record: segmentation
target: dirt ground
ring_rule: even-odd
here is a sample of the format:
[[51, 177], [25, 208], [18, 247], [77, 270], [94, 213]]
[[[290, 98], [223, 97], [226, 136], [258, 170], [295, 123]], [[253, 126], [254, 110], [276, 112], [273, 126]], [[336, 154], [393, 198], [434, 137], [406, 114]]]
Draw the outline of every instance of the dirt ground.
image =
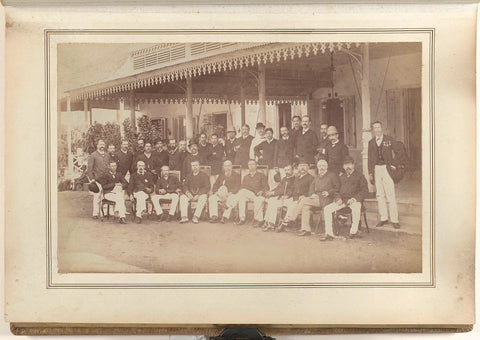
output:
[[222, 224], [213, 224], [202, 222], [198, 224], [160, 223], [156, 221], [144, 219], [142, 224], [135, 224], [131, 215], [127, 215], [127, 225], [118, 224], [112, 218], [103, 222], [91, 219], [91, 196], [86, 192], [59, 192], [58, 197], [59, 212], [58, 227], [58, 266], [60, 272], [134, 272], [181, 273], [379, 273], [405, 273], [422, 272], [421, 253], [421, 236], [379, 230], [372, 226], [369, 234], [363, 233], [361, 239], [320, 242], [317, 236], [299, 237], [292, 233], [279, 233], [267, 232], [247, 226], [237, 226], [232, 223]]

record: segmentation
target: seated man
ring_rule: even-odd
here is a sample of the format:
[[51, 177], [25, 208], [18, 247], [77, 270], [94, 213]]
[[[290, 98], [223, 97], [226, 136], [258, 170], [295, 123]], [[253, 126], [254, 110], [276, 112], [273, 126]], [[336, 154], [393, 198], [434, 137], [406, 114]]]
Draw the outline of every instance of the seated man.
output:
[[117, 171], [117, 163], [115, 159], [111, 159], [109, 166], [109, 171], [99, 178], [98, 181], [101, 185], [103, 189], [104, 193], [104, 198], [110, 201], [115, 202], [114, 211], [118, 213], [119, 219], [120, 224], [126, 224], [125, 215], [126, 217], [126, 208], [125, 204], [124, 189], [128, 186], [128, 182], [125, 179], [120, 172]]
[[307, 236], [311, 234], [310, 218], [311, 214], [311, 207], [318, 207], [323, 209], [326, 205], [332, 202], [333, 196], [339, 190], [339, 184], [338, 175], [328, 171], [328, 164], [324, 159], [317, 162], [318, 176], [314, 178], [311, 184], [307, 195], [299, 201], [297, 211], [301, 212], [301, 230], [298, 236]]
[[358, 234], [358, 228], [360, 220], [362, 201], [368, 196], [368, 185], [365, 177], [359, 171], [355, 171], [355, 167], [353, 158], [349, 156], [345, 158], [343, 164], [344, 172], [340, 173], [339, 177], [340, 181], [340, 185], [339, 192], [334, 195], [334, 201], [324, 207], [325, 228], [325, 235], [319, 239], [325, 241], [334, 239], [332, 224], [333, 224], [332, 217], [334, 212], [346, 207], [350, 207], [352, 214], [352, 223], [349, 235], [350, 238], [355, 238]]
[[240, 190], [238, 193], [239, 219], [238, 225], [244, 225], [246, 221], [246, 203], [249, 201], [253, 201], [254, 205], [254, 216], [253, 227], [259, 227], [263, 226], [263, 204], [265, 199], [264, 195], [268, 190], [268, 184], [267, 177], [263, 174], [257, 171], [257, 162], [254, 160], [248, 160], [248, 169], [249, 173], [244, 176]]
[[230, 217], [231, 212], [233, 208], [238, 202], [238, 198], [237, 194], [240, 188], [241, 182], [241, 175], [232, 171], [232, 162], [228, 160], [223, 163], [223, 173], [220, 174], [214, 184], [212, 189], [212, 193], [209, 198], [209, 215], [212, 223], [216, 223], [218, 219], [218, 203], [220, 202], [226, 206], [226, 208], [220, 221], [221, 223], [225, 223]]
[[286, 205], [287, 209], [284, 220], [282, 222], [277, 228], [277, 232], [280, 232], [287, 228], [291, 227], [291, 223], [296, 220], [299, 212], [298, 209], [298, 202], [307, 194], [311, 184], [315, 178], [310, 174], [308, 172], [309, 168], [309, 164], [303, 160], [301, 160], [298, 165], [298, 170], [299, 174], [294, 181], [293, 197], [292, 201], [287, 201]]
[[151, 199], [159, 221], [163, 221], [165, 218], [160, 204], [160, 200], [169, 200], [170, 202], [169, 214], [166, 218], [166, 222], [170, 222], [172, 218], [175, 214], [178, 204], [179, 200], [179, 194], [181, 193], [180, 182], [178, 177], [169, 174], [169, 166], [165, 165], [161, 167], [161, 172], [155, 186], [155, 193], [151, 195]]
[[142, 212], [147, 209], [146, 202], [150, 194], [154, 192], [154, 188], [155, 180], [154, 176], [151, 172], [147, 172], [145, 168], [145, 163], [142, 161], [137, 161], [136, 165], [137, 171], [131, 176], [127, 191], [132, 201], [135, 197], [136, 203], [136, 220], [138, 224], [142, 223]]
[[291, 165], [284, 166], [285, 175], [275, 189], [266, 193], [267, 201], [267, 207], [265, 215], [265, 223], [263, 231], [271, 231], [275, 230], [275, 225], [277, 217], [277, 212], [279, 207], [288, 207], [293, 201], [294, 186], [295, 178], [293, 175], [293, 169]]
[[184, 194], [181, 195], [180, 199], [181, 223], [186, 223], [189, 221], [188, 216], [188, 209], [191, 202], [197, 202], [196, 208], [192, 220], [193, 223], [197, 224], [207, 201], [207, 195], [210, 190], [210, 178], [205, 174], [200, 171], [200, 162], [197, 160], [191, 162], [191, 172], [187, 176], [184, 183], [183, 190]]

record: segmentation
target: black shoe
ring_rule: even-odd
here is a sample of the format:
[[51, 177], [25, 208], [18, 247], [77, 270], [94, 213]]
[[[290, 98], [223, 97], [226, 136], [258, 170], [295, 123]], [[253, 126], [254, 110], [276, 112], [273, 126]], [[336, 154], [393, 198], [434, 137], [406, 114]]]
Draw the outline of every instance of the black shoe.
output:
[[274, 228], [273, 224], [269, 223], [266, 223], [263, 227], [262, 231], [265, 232], [274, 231], [275, 228]]
[[393, 228], [398, 229], [400, 229], [400, 224], [398, 223], [393, 223]]
[[241, 219], [235, 224], [239, 225], [243, 225], [247, 222], [246, 221], [245, 219]]
[[222, 224], [225, 224], [226, 222], [226, 218], [222, 216], [220, 220], [221, 225]]
[[218, 221], [218, 217], [217, 216], [213, 216], [210, 220], [210, 223], [217, 223]]
[[264, 226], [264, 222], [262, 221], [255, 221], [253, 227], [256, 228], [262, 228]]
[[165, 221], [167, 222], [171, 222], [173, 218], [173, 216], [172, 215], [168, 215], [165, 217]]
[[361, 238], [361, 237], [358, 232], [353, 234], [351, 232], [348, 237], [350, 239]]
[[122, 224], [127, 224], [126, 219], [122, 217], [122, 218], [119, 219], [119, 223]]
[[310, 236], [311, 234], [311, 232], [303, 230], [301, 231], [296, 235], [301, 236]]
[[318, 239], [321, 241], [330, 241], [334, 239], [335, 238], [330, 235], [324, 235]]
[[158, 222], [162, 222], [164, 220], [164, 216], [163, 215], [165, 214], [161, 213], [163, 214], [157, 215], [157, 220]]
[[136, 219], [136, 223], [139, 224], [143, 223], [142, 222], [142, 218], [138, 217]]
[[377, 227], [381, 227], [387, 224], [388, 222], [388, 220], [384, 220], [386, 221], [379, 221], [376, 226]]
[[91, 217], [94, 219], [99, 219], [99, 216], [97, 215]]

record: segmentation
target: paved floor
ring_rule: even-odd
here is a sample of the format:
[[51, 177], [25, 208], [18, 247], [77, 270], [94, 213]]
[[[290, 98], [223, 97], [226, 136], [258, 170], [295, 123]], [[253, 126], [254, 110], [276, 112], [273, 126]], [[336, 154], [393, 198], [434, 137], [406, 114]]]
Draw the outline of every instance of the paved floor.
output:
[[205, 222], [198, 224], [161, 223], [151, 220], [146, 220], [141, 224], [134, 223], [130, 214], [126, 225], [119, 225], [112, 219], [102, 222], [91, 218], [91, 196], [86, 192], [59, 192], [59, 201], [58, 264], [60, 272], [182, 272], [269, 273], [293, 272], [302, 273], [403, 273], [420, 272], [422, 268], [421, 255], [421, 235], [387, 231], [390, 227], [380, 230], [372, 225], [370, 234], [363, 233], [361, 239], [320, 242], [316, 236], [299, 237], [292, 233], [279, 233], [263, 232], [250, 226], [237, 226], [233, 224], [212, 224]]

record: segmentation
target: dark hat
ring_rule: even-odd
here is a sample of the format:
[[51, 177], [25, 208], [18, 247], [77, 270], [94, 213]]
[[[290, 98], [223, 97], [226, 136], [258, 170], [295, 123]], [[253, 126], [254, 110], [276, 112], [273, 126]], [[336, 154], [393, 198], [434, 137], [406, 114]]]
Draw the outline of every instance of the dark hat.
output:
[[191, 139], [189, 142], [189, 146], [191, 146], [195, 144], [196, 145], [198, 145], [198, 143], [196, 139]]
[[298, 162], [299, 166], [301, 164], [305, 164], [309, 165], [309, 164], [308, 160], [307, 162], [305, 158], [300, 158]]
[[93, 192], [94, 193], [99, 193], [100, 189], [98, 185], [94, 180], [93, 182], [91, 182], [88, 186], [89, 191]]
[[228, 132], [232, 132], [236, 133], [236, 130], [232, 127], [231, 127], [227, 129], [227, 134]]
[[273, 133], [273, 129], [271, 128], [267, 128], [266, 127], [265, 132], [269, 131]]
[[345, 164], [349, 163], [353, 164], [355, 163], [353, 157], [349, 156], [346, 156], [344, 159], [343, 164]]
[[256, 129], [263, 128], [265, 128], [265, 126], [262, 122], [258, 122], [256, 125]]

